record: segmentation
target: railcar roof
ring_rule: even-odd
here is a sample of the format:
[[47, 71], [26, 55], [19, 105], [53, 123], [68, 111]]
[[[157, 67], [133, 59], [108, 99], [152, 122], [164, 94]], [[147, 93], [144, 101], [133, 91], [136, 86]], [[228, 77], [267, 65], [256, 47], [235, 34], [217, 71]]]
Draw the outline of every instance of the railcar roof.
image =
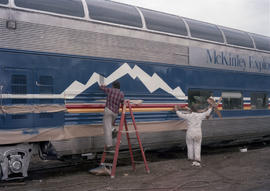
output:
[[270, 51], [270, 37], [251, 33], [204, 22], [156, 11], [107, 0], [28, 0], [14, 0], [14, 4], [13, 6], [9, 0], [0, 0], [0, 5], [18, 8], [28, 9], [57, 14], [94, 20], [128, 26], [139, 28], [147, 30], [160, 32], [189, 37], [191, 38], [207, 40], [215, 42], [255, 49], [266, 51]]

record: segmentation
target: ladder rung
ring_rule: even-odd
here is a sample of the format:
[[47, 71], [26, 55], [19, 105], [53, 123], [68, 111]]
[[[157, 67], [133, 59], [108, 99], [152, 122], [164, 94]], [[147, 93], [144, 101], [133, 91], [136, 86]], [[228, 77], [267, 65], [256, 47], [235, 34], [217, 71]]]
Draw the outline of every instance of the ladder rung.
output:
[[[140, 148], [139, 148], [135, 149], [132, 149], [133, 152], [137, 152], [142, 150]], [[141, 151], [145, 152], [144, 151], [144, 150]]]
[[139, 164], [144, 164], [144, 161], [134, 161], [134, 163]]
[[115, 150], [110, 150], [112, 151], [104, 151], [105, 153], [114, 155], [115, 154]]
[[121, 131], [121, 133], [130, 133], [139, 132], [135, 130], [131, 130], [129, 131]]

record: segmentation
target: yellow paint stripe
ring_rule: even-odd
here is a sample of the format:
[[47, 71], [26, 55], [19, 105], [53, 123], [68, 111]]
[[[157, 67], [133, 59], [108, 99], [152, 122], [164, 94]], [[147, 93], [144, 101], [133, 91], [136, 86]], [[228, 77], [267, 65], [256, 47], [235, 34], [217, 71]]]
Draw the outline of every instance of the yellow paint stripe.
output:
[[251, 106], [244, 106], [244, 110], [251, 110]]
[[[167, 111], [173, 111], [173, 108], [169, 107], [167, 108], [133, 108], [132, 111], [135, 112], [150, 112]], [[104, 109], [68, 109], [67, 111], [70, 113], [100, 113], [104, 112]], [[129, 112], [129, 109], [126, 109], [126, 112]], [[119, 111], [121, 114], [122, 109], [120, 109]]]

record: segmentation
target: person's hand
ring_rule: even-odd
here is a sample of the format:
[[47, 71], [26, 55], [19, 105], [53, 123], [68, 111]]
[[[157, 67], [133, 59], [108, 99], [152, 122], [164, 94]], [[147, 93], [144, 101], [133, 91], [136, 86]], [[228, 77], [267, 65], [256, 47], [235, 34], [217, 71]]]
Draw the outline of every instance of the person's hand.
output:
[[217, 103], [215, 101], [212, 97], [210, 97], [207, 99], [208, 105], [209, 103], [209, 108], [213, 108], [217, 107]]
[[192, 110], [187, 106], [185, 106], [184, 109], [190, 111]]

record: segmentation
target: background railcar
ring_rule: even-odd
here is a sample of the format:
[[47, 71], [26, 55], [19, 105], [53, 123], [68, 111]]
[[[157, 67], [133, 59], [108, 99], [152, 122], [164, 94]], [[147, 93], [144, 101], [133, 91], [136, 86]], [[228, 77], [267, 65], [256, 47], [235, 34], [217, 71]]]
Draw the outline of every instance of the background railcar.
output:
[[268, 122], [270, 118], [269, 102], [270, 86], [270, 37], [250, 33], [141, 8], [109, 1], [85, 0], [64, 0], [60, 1], [44, 0], [0, 0], [0, 146], [1, 179], [8, 179], [11, 174], [21, 174], [25, 178], [32, 154], [39, 153], [42, 158], [48, 158], [52, 154], [58, 158], [68, 155], [102, 151], [104, 145], [101, 124], [105, 96], [98, 86], [103, 76], [108, 86], [115, 80], [119, 81], [127, 99], [143, 100], [142, 104], [134, 105], [135, 117], [140, 130], [144, 147], [157, 148], [185, 145], [185, 123], [179, 120], [172, 110], [175, 103], [183, 106], [198, 102], [203, 106], [210, 95], [217, 99], [222, 96], [223, 100], [219, 106], [223, 119], [218, 118], [214, 113], [210, 119], [203, 122], [203, 144], [234, 144], [246, 142], [269, 140], [270, 130]]

